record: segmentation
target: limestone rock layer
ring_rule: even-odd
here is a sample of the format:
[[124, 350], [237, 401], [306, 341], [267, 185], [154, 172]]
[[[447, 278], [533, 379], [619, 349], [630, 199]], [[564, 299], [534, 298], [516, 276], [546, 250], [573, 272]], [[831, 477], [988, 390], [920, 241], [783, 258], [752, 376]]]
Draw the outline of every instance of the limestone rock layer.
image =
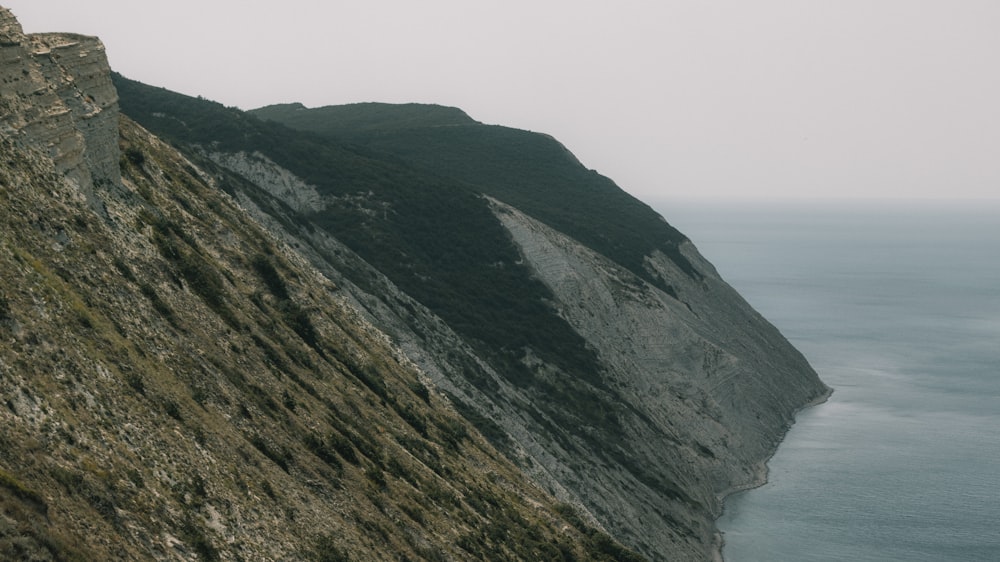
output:
[[39, 34], [25, 35], [20, 25], [8, 9], [0, 7], [0, 117], [0, 128], [16, 133], [21, 141], [48, 154], [58, 170], [80, 186], [94, 205], [98, 204], [92, 190], [95, 185], [120, 185], [119, 150], [117, 138], [118, 116], [117, 93], [111, 81], [110, 70], [103, 44], [97, 38], [72, 34]]

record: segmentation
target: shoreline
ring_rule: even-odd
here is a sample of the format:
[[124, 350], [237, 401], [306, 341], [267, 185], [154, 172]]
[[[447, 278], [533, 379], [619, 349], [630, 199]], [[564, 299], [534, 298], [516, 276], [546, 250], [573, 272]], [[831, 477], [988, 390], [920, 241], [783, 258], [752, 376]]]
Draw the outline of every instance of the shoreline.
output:
[[[721, 507], [719, 513], [714, 516], [714, 524], [719, 520], [726, 511], [726, 500], [732, 495], [758, 488], [768, 483], [769, 468], [768, 464], [777, 452], [781, 444], [794, 425], [798, 414], [805, 410], [822, 405], [828, 401], [835, 391], [832, 387], [827, 387], [827, 391], [793, 411], [792, 421], [785, 429], [773, 450], [768, 457], [754, 467], [752, 479], [746, 483], [736, 485], [717, 494]], [[724, 533], [716, 527], [711, 546], [712, 562], [726, 562], [722, 553], [725, 545]]]

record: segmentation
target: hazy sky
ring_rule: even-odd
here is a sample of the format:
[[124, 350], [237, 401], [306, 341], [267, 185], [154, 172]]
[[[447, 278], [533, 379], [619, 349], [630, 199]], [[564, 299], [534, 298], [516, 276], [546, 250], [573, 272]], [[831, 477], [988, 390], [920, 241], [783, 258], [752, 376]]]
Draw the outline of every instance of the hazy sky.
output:
[[102, 37], [113, 67], [130, 78], [247, 109], [278, 102], [300, 101], [311, 106], [367, 101], [436, 103], [461, 107], [477, 120], [553, 134], [583, 161], [641, 198], [704, 196], [749, 197], [1000, 197], [1000, 2], [993, 0], [695, 0], [688, 1], [488, 0], [331, 0], [179, 0], [151, 2], [128, 0], [0, 0], [17, 15], [27, 32], [74, 31]]

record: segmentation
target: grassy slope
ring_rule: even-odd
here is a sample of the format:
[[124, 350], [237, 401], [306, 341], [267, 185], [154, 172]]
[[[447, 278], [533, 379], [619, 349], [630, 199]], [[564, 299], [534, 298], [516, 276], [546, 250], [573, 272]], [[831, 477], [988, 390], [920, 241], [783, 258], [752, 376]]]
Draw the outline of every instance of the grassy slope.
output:
[[[655, 248], [677, 257], [677, 245], [685, 238], [646, 206], [617, 188], [610, 180], [582, 167], [559, 143], [546, 136], [500, 127], [454, 123], [388, 127], [376, 107], [364, 107], [360, 115], [338, 118], [340, 123], [364, 123], [347, 136], [294, 130], [208, 101], [190, 98], [116, 77], [123, 111], [180, 146], [197, 145], [228, 151], [259, 151], [312, 184], [328, 199], [325, 211], [304, 218], [330, 232], [390, 278], [400, 288], [429, 307], [475, 347], [499, 371], [524, 390], [534, 411], [526, 412], [568, 451], [620, 467], [655, 489], [676, 489], [675, 483], [658, 481], [634, 463], [621, 441], [623, 419], [645, 424], [602, 381], [601, 365], [583, 340], [545, 304], [552, 297], [520, 262], [518, 252], [481, 197], [482, 192], [504, 200], [565, 231], [647, 278], [641, 259]], [[521, 360], [526, 346], [570, 376], [536, 373]], [[352, 279], [363, 287], [365, 279]]]
[[124, 188], [107, 195], [109, 222], [99, 217], [37, 157], [0, 138], [0, 233], [0, 397], [0, 509], [0, 559], [127, 560], [163, 558], [168, 536], [202, 560], [235, 559], [372, 560], [385, 559], [613, 559], [628, 555], [603, 535], [583, 527], [565, 507], [554, 506], [419, 382], [416, 371], [397, 361], [382, 340], [330, 294], [334, 290], [274, 242], [181, 157], [126, 120], [122, 136]]
[[[394, 155], [419, 168], [475, 186], [477, 190], [506, 202], [576, 239], [647, 279], [654, 282], [643, 266], [644, 257], [658, 248], [670, 256], [690, 275], [697, 276], [697, 272], [675, 249], [686, 238], [645, 204], [623, 191], [609, 179], [585, 167], [561, 144], [549, 136], [517, 129], [444, 119], [424, 123], [407, 115], [425, 116], [433, 106], [360, 104], [307, 109], [297, 105], [271, 106], [250, 112], [263, 118], [333, 138], [338, 138]], [[375, 112], [371, 106], [381, 107], [381, 113], [397, 115], [397, 123], [380, 122], [378, 127], [371, 126], [365, 116]]]
[[420, 104], [398, 104], [364, 103], [308, 109], [301, 104], [293, 103], [268, 106], [251, 112], [262, 119], [282, 122], [294, 129], [326, 134], [332, 131], [373, 132], [405, 128], [462, 125], [474, 124], [476, 122], [460, 109], [436, 105]]
[[[468, 342], [510, 382], [537, 397], [532, 403], [553, 434], [570, 434], [592, 443], [595, 451], [615, 450], [621, 430], [619, 416], [609, 414], [593, 421], [593, 411], [613, 412], [622, 407], [602, 379], [602, 366], [583, 338], [550, 308], [551, 294], [521, 262], [517, 249], [473, 186], [408, 166], [399, 159], [257, 119], [212, 102], [191, 98], [115, 77], [123, 111], [175, 143], [216, 144], [227, 150], [259, 151], [308, 180], [333, 199], [325, 211], [303, 218], [332, 234], [391, 279], [402, 290], [432, 310]], [[565, 375], [555, 378], [537, 371], [524, 360], [527, 352], [559, 367]], [[465, 373], [473, 385], [487, 384], [477, 373]], [[354, 275], [352, 280], [365, 287], [366, 278]], [[587, 425], [599, 425], [598, 432], [584, 430]], [[480, 429], [491, 436], [490, 427], [479, 424]]]
[[584, 379], [596, 380], [599, 369], [582, 339], [544, 303], [551, 295], [519, 261], [517, 251], [481, 196], [470, 185], [404, 164], [397, 158], [263, 121], [233, 109], [115, 77], [123, 111], [153, 131], [178, 143], [213, 144], [230, 151], [260, 151], [317, 187], [321, 193], [336, 198], [324, 212], [306, 218], [330, 232], [393, 280], [398, 286], [446, 320], [456, 330], [507, 367], [503, 371], [522, 384], [529, 384], [532, 375], [519, 362], [524, 346], [530, 346], [548, 360]]

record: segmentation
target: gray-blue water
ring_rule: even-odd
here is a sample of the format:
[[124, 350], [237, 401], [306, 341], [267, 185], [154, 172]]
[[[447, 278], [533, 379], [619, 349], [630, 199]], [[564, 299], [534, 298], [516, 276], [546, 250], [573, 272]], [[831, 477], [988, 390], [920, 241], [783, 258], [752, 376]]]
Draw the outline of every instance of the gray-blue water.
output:
[[727, 562], [813, 561], [960, 562], [1000, 560], [1000, 202], [968, 204], [942, 203], [843, 203], [747, 204], [663, 202], [656, 208], [690, 238], [727, 279], [804, 354], [834, 393], [828, 403], [803, 412], [770, 463], [769, 484], [729, 498], [719, 526], [725, 534]]

